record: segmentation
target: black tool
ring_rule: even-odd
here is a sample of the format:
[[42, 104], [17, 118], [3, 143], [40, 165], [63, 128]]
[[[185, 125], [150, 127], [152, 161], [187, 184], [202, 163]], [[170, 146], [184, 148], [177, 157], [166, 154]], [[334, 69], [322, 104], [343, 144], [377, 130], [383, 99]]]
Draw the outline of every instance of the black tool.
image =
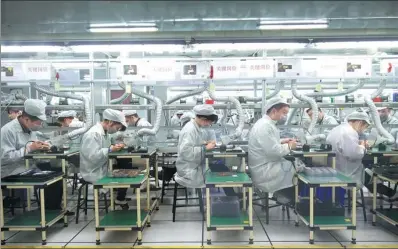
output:
[[226, 152], [227, 148], [228, 147], [224, 144], [223, 144], [221, 145], [220, 146], [220, 152]]
[[378, 145], [378, 151], [386, 151], [387, 147], [385, 144], [381, 143]]
[[323, 151], [332, 151], [332, 147], [331, 144], [321, 144], [320, 149]]
[[305, 143], [302, 147], [302, 150], [305, 152], [309, 152], [310, 150], [310, 145], [306, 144]]

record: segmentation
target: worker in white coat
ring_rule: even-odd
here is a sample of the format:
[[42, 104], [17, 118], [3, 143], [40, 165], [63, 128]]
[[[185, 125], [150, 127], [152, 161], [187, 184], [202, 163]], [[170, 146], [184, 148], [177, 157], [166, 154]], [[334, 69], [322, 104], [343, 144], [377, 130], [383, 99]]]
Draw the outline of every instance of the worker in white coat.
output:
[[[195, 118], [195, 114], [192, 112], [184, 112], [179, 119], [179, 126], [183, 127], [190, 121]], [[181, 130], [173, 130], [172, 133], [172, 138], [174, 139], [178, 139], [179, 135]]]
[[13, 120], [15, 119], [22, 114], [22, 111], [18, 108], [13, 107], [9, 107], [7, 110], [8, 112], [8, 116], [9, 120]]
[[[318, 108], [318, 119], [316, 123], [318, 125], [335, 125], [337, 126], [339, 124], [335, 118], [324, 113], [321, 108]], [[314, 128], [311, 134], [316, 142], [325, 142], [326, 138], [328, 134], [332, 128], [329, 128], [317, 127], [315, 128]], [[313, 118], [313, 110], [309, 107], [306, 111], [306, 112], [312, 121]]]
[[181, 110], [177, 111], [172, 117], [170, 123], [171, 126], [180, 126], [180, 120], [181, 116], [185, 113]]
[[295, 168], [300, 171], [305, 165], [297, 159], [295, 164], [283, 158], [289, 154], [291, 150], [296, 148], [297, 143], [295, 139], [289, 138], [281, 139], [279, 130], [276, 125], [278, 121], [286, 119], [289, 111], [289, 105], [283, 98], [276, 97], [267, 101], [265, 108], [265, 115], [255, 123], [250, 132], [248, 144], [248, 163], [250, 172], [254, 185], [263, 192], [274, 193], [274, 197], [279, 198], [279, 196], [287, 197], [289, 202], [294, 202], [294, 195], [295, 191], [293, 185], [293, 179], [295, 172]]
[[17, 174], [26, 170], [24, 159], [24, 155], [29, 152], [40, 150], [49, 150], [49, 144], [38, 140], [37, 137], [37, 132], [42, 128], [42, 124], [46, 119], [45, 110], [46, 104], [44, 101], [35, 99], [27, 99], [24, 104], [24, 110], [20, 116], [1, 127], [1, 177], [5, 177], [12, 174]]
[[[380, 120], [383, 125], [388, 124], [388, 125], [393, 124], [397, 125], [398, 123], [398, 119], [391, 115], [391, 109], [386, 107], [379, 107], [381, 108], [377, 108], [380, 119]], [[377, 128], [372, 128], [370, 135], [370, 137], [374, 138], [375, 140], [375, 145], [387, 142], [386, 138], [385, 138], [378, 132]], [[398, 127], [385, 127], [386, 130], [393, 136], [395, 141], [395, 145], [398, 145]]]
[[205, 167], [204, 160], [204, 154], [206, 150], [214, 149], [216, 145], [215, 137], [215, 133], [210, 130], [204, 128], [216, 123], [217, 123], [218, 117], [215, 113], [213, 106], [204, 104], [195, 106], [193, 110], [196, 116], [184, 126], [179, 135], [178, 150], [178, 155], [176, 163], [177, 172], [175, 176], [177, 183], [183, 186], [191, 188], [200, 188], [204, 187], [204, 171]]
[[[124, 144], [119, 144], [111, 145], [110, 141], [107, 137], [108, 134], [114, 134], [119, 131], [124, 131], [127, 126], [123, 112], [111, 109], [106, 109], [103, 113], [103, 121], [98, 123], [92, 127], [83, 135], [81, 144], [80, 159], [80, 172], [84, 180], [93, 183], [101, 179], [106, 175], [108, 163], [108, 153], [118, 151], [124, 148]], [[119, 200], [120, 199], [115, 200], [115, 204], [124, 205], [128, 203], [124, 200]]]
[[124, 113], [126, 120], [126, 122], [130, 125], [138, 127], [151, 127], [152, 125], [144, 118], [139, 117], [139, 116], [135, 110], [127, 110], [122, 112]]
[[328, 144], [331, 144], [333, 150], [336, 154], [336, 169], [345, 175], [356, 181], [358, 189], [362, 187], [364, 179], [364, 168], [362, 162], [366, 150], [367, 144], [364, 140], [360, 140], [360, 134], [366, 130], [370, 124], [369, 116], [364, 112], [354, 112], [347, 116], [347, 123], [341, 124], [330, 131], [326, 140]]
[[74, 127], [79, 128], [84, 127], [84, 123], [80, 121], [76, 118], [77, 114], [75, 111], [71, 110], [69, 111], [64, 111], [59, 113], [58, 116], [57, 120], [61, 127]]

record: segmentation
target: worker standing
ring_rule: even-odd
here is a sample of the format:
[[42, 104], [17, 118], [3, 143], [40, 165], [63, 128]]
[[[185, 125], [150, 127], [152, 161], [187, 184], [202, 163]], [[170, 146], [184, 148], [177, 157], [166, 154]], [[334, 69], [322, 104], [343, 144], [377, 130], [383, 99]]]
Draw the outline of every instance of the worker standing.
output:
[[184, 114], [182, 110], [180, 110], [176, 112], [172, 117], [170, 122], [171, 126], [180, 126], [180, 119], [183, 114]]
[[[273, 193], [276, 199], [288, 198], [288, 202], [294, 202], [294, 198], [295, 190], [293, 186], [293, 178], [295, 173], [295, 169], [293, 163], [283, 158], [289, 154], [291, 150], [296, 148], [297, 143], [295, 139], [288, 138], [280, 139], [280, 133], [276, 125], [278, 121], [286, 119], [289, 109], [289, 104], [280, 97], [276, 97], [267, 101], [265, 108], [265, 115], [255, 123], [249, 134], [248, 149], [248, 163], [250, 172], [254, 185], [263, 192]], [[297, 170], [301, 170], [304, 166], [302, 162], [297, 160], [295, 164]], [[286, 201], [279, 201], [282, 203]]]

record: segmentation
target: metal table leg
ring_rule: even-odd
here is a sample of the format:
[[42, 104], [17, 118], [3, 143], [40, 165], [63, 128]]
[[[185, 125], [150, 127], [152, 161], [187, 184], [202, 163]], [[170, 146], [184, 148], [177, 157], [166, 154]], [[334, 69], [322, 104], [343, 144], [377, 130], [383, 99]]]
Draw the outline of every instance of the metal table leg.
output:
[[[141, 192], [140, 188], [138, 188], [136, 189], [137, 207], [137, 227], [139, 228], [138, 233], [138, 239], [137, 241], [138, 245], [142, 245], [142, 229], [141, 212], [141, 202], [140, 204], [141, 195], [140, 197]], [[149, 181], [149, 179], [146, 180]]]
[[[355, 228], [356, 226], [356, 206], [357, 204], [356, 199], [357, 189], [358, 188], [354, 187], [352, 189], [352, 223]], [[352, 229], [352, 244], [356, 244], [356, 229]]]
[[63, 180], [63, 203], [64, 221], [64, 227], [67, 227], [68, 225], [68, 218], [66, 214], [67, 210], [67, 185], [66, 164], [66, 160], [64, 159], [62, 159], [62, 170], [64, 174]]
[[[210, 228], [211, 223], [210, 204], [210, 188], [206, 187], [206, 219], [207, 229]], [[210, 245], [211, 243], [211, 231], [207, 230], [207, 244]]]
[[310, 237], [309, 242], [310, 244], [314, 244], [314, 229], [313, 231], [314, 223], [314, 188], [312, 187], [310, 187], [310, 225], [309, 223], [310, 231]]
[[[146, 209], [148, 212], [149, 214], [151, 211], [151, 207], [150, 202], [151, 198], [150, 193], [150, 160], [148, 159], [146, 159], [147, 178], [146, 182], [147, 186], [147, 192], [146, 205]], [[150, 224], [151, 220], [150, 219], [151, 215], [148, 215], [148, 219], [147, 226], [149, 227], [152, 225]], [[137, 202], [140, 202], [140, 198], [139, 200], [137, 196]]]
[[44, 188], [40, 188], [40, 202], [41, 220], [41, 226], [42, 232], [41, 230], [42, 238], [42, 245], [46, 245], [46, 228], [45, 211], [45, 193]]
[[[254, 227], [253, 222], [253, 188], [251, 187], [249, 188], [248, 189], [248, 194], [249, 208], [248, 212], [249, 218], [249, 226], [253, 228]], [[253, 244], [254, 238], [254, 232], [252, 228], [249, 233], [249, 244]]]
[[99, 189], [95, 188], [94, 189], [94, 199], [95, 213], [95, 217], [96, 235], [96, 245], [100, 245], [100, 232], [98, 228], [99, 228], [100, 217], [99, 216]]
[[375, 211], [376, 213], [377, 199], [377, 175], [374, 174], [373, 177], [373, 210], [372, 221], [372, 225], [375, 226], [376, 224], [376, 215]]
[[[3, 198], [2, 192], [0, 189], [0, 228], [2, 228], [4, 227], [4, 215]], [[1, 229], [1, 245], [4, 245], [5, 243], [5, 234], [3, 230]]]

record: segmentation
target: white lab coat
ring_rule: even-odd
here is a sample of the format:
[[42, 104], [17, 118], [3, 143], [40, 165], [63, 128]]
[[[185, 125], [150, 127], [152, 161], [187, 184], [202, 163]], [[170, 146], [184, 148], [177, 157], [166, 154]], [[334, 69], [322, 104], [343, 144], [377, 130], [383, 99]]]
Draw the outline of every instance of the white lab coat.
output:
[[208, 141], [215, 140], [215, 134], [213, 130], [206, 129], [199, 127], [194, 119], [188, 123], [184, 126], [179, 135], [178, 148], [178, 156], [176, 162], [177, 173], [176, 174], [175, 179], [180, 185], [191, 188], [202, 188], [205, 186], [204, 183], [205, 156], [204, 158], [205, 149], [204, 142]]
[[69, 123], [69, 127], [74, 127], [79, 128], [84, 127], [85, 123], [84, 125], [84, 122], [77, 120], [79, 119], [74, 118], [70, 124]]
[[[371, 130], [370, 137], [371, 135], [374, 139], [375, 137], [375, 144], [379, 144], [385, 142], [386, 140], [377, 130], [377, 128], [372, 128]], [[398, 146], [398, 128], [386, 127], [385, 129], [393, 136], [395, 140], [395, 144], [397, 144]], [[381, 124], [398, 124], [398, 119], [393, 116], [390, 116], [386, 121]]]
[[9, 175], [17, 174], [27, 170], [25, 164], [24, 158], [25, 152], [25, 146], [27, 146], [28, 141], [37, 141], [37, 132], [25, 133], [22, 128], [17, 118], [5, 124], [1, 129], [1, 177], [5, 177]]
[[179, 119], [177, 115], [173, 115], [173, 116], [170, 121], [171, 126], [180, 126], [180, 117]]
[[364, 168], [362, 162], [362, 160], [365, 154], [365, 147], [359, 144], [359, 136], [357, 132], [352, 128], [350, 124], [344, 123], [332, 129], [329, 134], [326, 140], [328, 144], [331, 144], [333, 150], [336, 154], [336, 170], [351, 178], [356, 181], [358, 188], [362, 187], [364, 179]]
[[95, 182], [102, 178], [106, 175], [108, 163], [108, 157], [110, 142], [106, 135], [101, 123], [98, 123], [92, 127], [83, 135], [81, 144], [80, 159], [80, 172], [84, 180], [91, 182]]
[[[331, 130], [332, 128], [319, 127], [315, 127], [311, 134], [314, 135], [322, 135], [322, 137], [315, 137], [315, 141], [320, 142], [325, 142], [326, 138]], [[317, 122], [318, 125], [337, 125], [339, 124], [335, 118], [326, 114], [324, 114], [324, 116], [322, 120]]]
[[249, 168], [253, 182], [257, 188], [264, 192], [272, 192], [293, 186], [293, 179], [295, 172], [292, 163], [284, 159], [284, 156], [290, 153], [288, 144], [281, 144], [280, 134], [275, 122], [267, 115], [257, 121], [252, 128], [249, 135], [248, 150], [248, 162]]
[[149, 123], [146, 119], [142, 118], [140, 118], [135, 125], [135, 126], [140, 127], [144, 126], [148, 127], [152, 126], [151, 123]]

